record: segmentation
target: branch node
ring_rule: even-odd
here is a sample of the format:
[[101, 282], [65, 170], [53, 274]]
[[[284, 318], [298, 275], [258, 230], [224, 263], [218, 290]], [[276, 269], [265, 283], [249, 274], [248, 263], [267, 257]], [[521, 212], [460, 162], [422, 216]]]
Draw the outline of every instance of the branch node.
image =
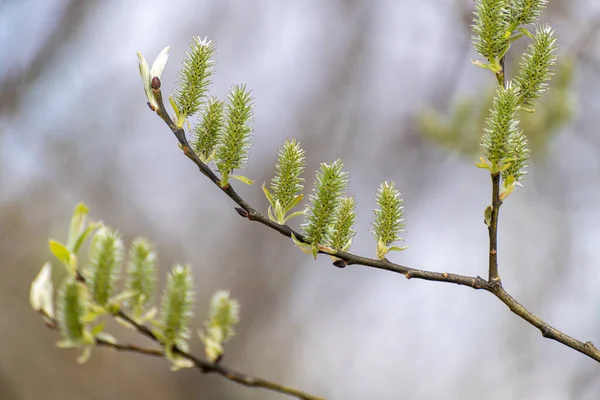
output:
[[584, 342], [584, 346], [589, 349], [595, 352], [598, 352], [598, 348], [590, 341], [589, 341], [585, 343]]

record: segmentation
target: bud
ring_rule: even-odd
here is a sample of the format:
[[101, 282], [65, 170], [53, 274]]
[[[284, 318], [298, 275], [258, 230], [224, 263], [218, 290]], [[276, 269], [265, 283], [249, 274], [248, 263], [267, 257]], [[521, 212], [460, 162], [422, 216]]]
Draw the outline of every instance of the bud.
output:
[[161, 82], [159, 78], [160, 77], [154, 76], [151, 81], [151, 86], [154, 91], [158, 91], [159, 90], [161, 86]]

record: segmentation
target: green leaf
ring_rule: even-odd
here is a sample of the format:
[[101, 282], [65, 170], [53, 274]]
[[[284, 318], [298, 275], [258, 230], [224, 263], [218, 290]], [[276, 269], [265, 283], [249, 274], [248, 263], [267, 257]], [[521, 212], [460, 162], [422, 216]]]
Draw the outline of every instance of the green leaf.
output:
[[179, 108], [173, 97], [173, 95], [171, 95], [170, 97], [169, 95], [169, 100], [170, 104], [174, 111], [175, 118], [173, 119], [176, 121], [181, 121], [185, 120], [185, 116], [180, 114]]
[[244, 176], [238, 175], [229, 175], [229, 177], [240, 181], [248, 185], [251, 185], [255, 182], [250, 179]]
[[67, 245], [66, 247], [71, 251], [76, 254], [77, 252], [75, 248], [76, 244], [83, 233], [85, 229], [87, 216], [89, 212], [89, 208], [85, 204], [80, 202], [76, 205], [71, 221], [68, 238]]
[[95, 326], [91, 329], [90, 334], [94, 336], [95, 337], [105, 329], [105, 321], [102, 321], [102, 322]]
[[516, 178], [512, 175], [510, 175], [504, 179], [503, 185], [504, 189], [500, 194], [500, 200], [503, 200], [507, 198], [514, 190], [517, 183]]
[[81, 247], [85, 241], [94, 231], [102, 226], [102, 224], [100, 223], [95, 223], [88, 225], [81, 234], [80, 234], [75, 243], [72, 250], [72, 253], [76, 255]]
[[194, 362], [177, 354], [172, 354], [172, 355], [169, 359], [171, 363], [171, 371], [175, 372], [181, 369], [188, 368], [193, 368], [194, 366]]
[[63, 349], [77, 347], [78, 345], [72, 342], [68, 339], [63, 339], [56, 343], [56, 347]]
[[91, 346], [85, 346], [83, 351], [81, 355], [78, 357], [77, 362], [77, 363], [82, 364], [86, 363], [91, 357], [93, 347]]
[[301, 211], [297, 211], [286, 216], [283, 221], [283, 224], [287, 223], [287, 221], [295, 217], [301, 216], [305, 216], [306, 214], [306, 210], [299, 210]]
[[397, 246], [393, 246], [388, 248], [388, 251], [404, 251], [410, 247], [408, 246], [399, 247]]
[[268, 216], [271, 221], [278, 223], [278, 219], [277, 218], [273, 213], [273, 207], [271, 206], [269, 206], [268, 211]]
[[52, 268], [50, 263], [46, 262], [43, 266], [31, 285], [30, 292], [30, 303], [32, 308], [36, 311], [40, 311], [50, 318], [54, 318], [53, 288], [52, 279]]
[[95, 336], [97, 337], [96, 338], [105, 342], [115, 345], [118, 343], [115, 337], [112, 335], [108, 333], [104, 332], [98, 332]]
[[283, 222], [285, 215], [284, 211], [279, 200], [276, 200], [275, 207], [275, 214], [277, 221], [277, 223], [282, 224], [283, 224]]
[[264, 191], [265, 196], [269, 202], [271, 206], [274, 206], [274, 202], [273, 198], [271, 194], [267, 188], [265, 183], [263, 183], [262, 187], [263, 193]]
[[71, 254], [65, 245], [57, 241], [53, 240], [49, 240], [49, 246], [50, 250], [58, 260], [62, 262], [65, 266], [69, 267], [70, 263]]
[[93, 322], [100, 317], [105, 315], [106, 314], [106, 310], [102, 309], [88, 309], [86, 313], [82, 316], [81, 320], [84, 324], [88, 324], [92, 322]]
[[490, 171], [491, 171], [492, 167], [483, 157], [480, 157], [480, 162], [476, 163], [476, 166], [479, 168], [486, 169]]
[[[285, 209], [284, 212], [286, 213], [288, 212], [299, 204], [303, 199], [303, 194], [301, 193], [297, 195], [296, 195], [288, 205]], [[304, 211], [300, 212], [303, 213], [303, 212]]]
[[291, 237], [293, 241], [304, 253], [308, 254], [312, 254], [312, 246], [309, 244], [304, 243], [297, 239], [293, 232], [291, 235]]

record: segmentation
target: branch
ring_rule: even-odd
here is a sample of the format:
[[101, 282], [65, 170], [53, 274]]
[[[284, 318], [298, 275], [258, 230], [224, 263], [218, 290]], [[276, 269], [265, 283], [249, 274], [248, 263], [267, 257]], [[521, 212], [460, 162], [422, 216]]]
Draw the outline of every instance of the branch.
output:
[[[249, 387], [261, 388], [284, 394], [303, 400], [324, 400], [323, 398], [311, 395], [290, 387], [282, 385], [263, 379], [244, 374], [218, 364], [208, 362], [175, 347], [172, 352], [190, 360], [199, 371], [204, 374], [214, 373], [222, 376], [226, 379], [240, 384]], [[96, 338], [96, 344], [102, 346], [111, 348], [117, 351], [131, 352], [150, 356], [161, 357], [165, 357], [165, 351], [158, 349], [153, 349], [141, 347], [133, 344], [125, 344], [115, 343], [100, 338]], [[135, 328], [137, 332], [150, 339], [156, 343], [162, 345], [160, 341], [146, 325], [139, 324], [126, 314], [119, 310], [114, 316], [126, 322]], [[41, 311], [47, 326], [52, 329], [58, 330], [58, 326], [57, 321]], [[78, 280], [82, 279], [80, 274]]]
[[[541, 331], [542, 336], [556, 341], [600, 362], [600, 350], [590, 342], [582, 342], [556, 329], [529, 311], [505, 291], [499, 282], [487, 281], [479, 276], [475, 277], [448, 273], [434, 272], [412, 268], [391, 262], [387, 260], [377, 260], [339, 251], [331, 251], [321, 247], [318, 253], [332, 255], [339, 259], [333, 264], [340, 268], [350, 265], [360, 265], [402, 274], [408, 279], [412, 278], [433, 281], [451, 283], [476, 289], [482, 289], [493, 294], [501, 301], [508, 306], [511, 311]], [[207, 165], [202, 162], [191, 148], [187, 140], [183, 129], [176, 126], [168, 114], [163, 102], [158, 78], [153, 78], [158, 81], [153, 90], [159, 106], [155, 111], [165, 122], [176, 137], [183, 152], [201, 171], [206, 176], [232, 200], [240, 207], [235, 209], [242, 217], [261, 223], [289, 238], [293, 237], [302, 242], [307, 243], [303, 235], [287, 225], [282, 225], [275, 223], [257, 211], [238, 195], [230, 185], [221, 188], [220, 180]], [[496, 202], [492, 215], [495, 215], [496, 221], [494, 231], [490, 230], [490, 236], [497, 243], [497, 217], [500, 204], [499, 197], [494, 194]], [[490, 242], [490, 261], [491, 257], [492, 242]], [[505, 79], [503, 73], [501, 79]], [[499, 181], [497, 187], [499, 192]]]

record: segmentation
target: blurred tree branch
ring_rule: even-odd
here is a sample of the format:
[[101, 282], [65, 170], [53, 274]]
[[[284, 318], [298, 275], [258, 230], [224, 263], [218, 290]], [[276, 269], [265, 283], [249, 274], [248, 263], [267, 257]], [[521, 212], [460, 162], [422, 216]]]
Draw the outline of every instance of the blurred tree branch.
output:
[[[212, 363], [199, 358], [174, 346], [172, 352], [190, 361], [198, 371], [204, 374], [217, 374], [229, 380], [248, 387], [261, 388], [288, 395], [303, 400], [324, 400], [320, 397], [314, 396], [296, 389], [263, 379], [242, 373], [221, 365], [219, 362]], [[117, 351], [130, 352], [148, 356], [161, 357], [166, 357], [165, 351], [158, 349], [147, 348], [128, 343], [120, 343], [100, 337], [96, 337], [95, 341], [97, 345], [110, 348]], [[120, 310], [114, 314], [114, 317], [123, 321], [131, 326], [140, 334], [160, 345], [162, 344], [158, 337], [146, 326], [137, 322], [123, 311]], [[48, 328], [55, 330], [59, 330], [57, 320], [40, 309]], [[78, 280], [85, 283], [85, 278], [80, 274], [78, 274]]]

